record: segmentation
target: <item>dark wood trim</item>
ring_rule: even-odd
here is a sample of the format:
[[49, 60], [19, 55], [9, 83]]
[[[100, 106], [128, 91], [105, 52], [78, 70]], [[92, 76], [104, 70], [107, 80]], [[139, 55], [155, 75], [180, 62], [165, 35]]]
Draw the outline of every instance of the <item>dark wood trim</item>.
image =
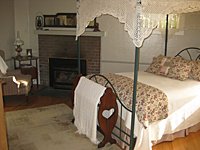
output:
[[[106, 143], [110, 142], [112, 144], [116, 143], [116, 140], [112, 138], [112, 136], [111, 135], [117, 121], [118, 115], [118, 108], [116, 100], [116, 95], [113, 93], [111, 88], [106, 88], [104, 95], [100, 98], [100, 103], [98, 113], [98, 120], [100, 128], [104, 136], [104, 137], [103, 141], [98, 144], [98, 148], [104, 147]], [[112, 109], [114, 109], [114, 111], [109, 118], [104, 117], [102, 113], [105, 111], [108, 111]]]
[[3, 97], [2, 92], [2, 83], [0, 83], [0, 150], [8, 150], [7, 135], [6, 123], [4, 111]]

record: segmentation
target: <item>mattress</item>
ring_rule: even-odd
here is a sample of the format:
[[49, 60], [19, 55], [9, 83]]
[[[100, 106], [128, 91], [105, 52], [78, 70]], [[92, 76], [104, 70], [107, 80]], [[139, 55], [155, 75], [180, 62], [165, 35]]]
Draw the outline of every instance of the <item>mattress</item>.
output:
[[[136, 114], [135, 124], [135, 128], [134, 130], [137, 137], [137, 141], [136, 143], [135, 150], [150, 150], [152, 145], [151, 141], [156, 141], [161, 139], [163, 135], [167, 134], [171, 134], [190, 127], [200, 122], [200, 82], [195, 80], [189, 79], [185, 81], [182, 81], [161, 76], [150, 73], [138, 71], [138, 81], [145, 84], [155, 87], [163, 91], [167, 95], [168, 99], [168, 104], [169, 114], [167, 118], [153, 123], [148, 126], [148, 128], [144, 128], [142, 124], [138, 120]], [[123, 109], [123, 115], [122, 117], [125, 122], [125, 126], [129, 129], [131, 128], [131, 113]], [[130, 72], [125, 73], [116, 73], [127, 77], [134, 78], [134, 73]]]

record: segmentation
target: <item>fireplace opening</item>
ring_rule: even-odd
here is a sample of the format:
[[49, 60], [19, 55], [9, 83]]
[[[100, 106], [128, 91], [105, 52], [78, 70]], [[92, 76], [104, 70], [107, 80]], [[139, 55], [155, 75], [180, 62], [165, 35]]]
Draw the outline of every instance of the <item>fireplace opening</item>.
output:
[[[69, 89], [69, 91], [72, 87], [72, 83], [75, 78], [78, 74], [78, 60], [74, 58], [75, 59], [71, 58], [49, 58], [49, 81], [50, 81], [49, 85], [54, 88], [61, 89]], [[81, 59], [80, 68], [81, 69], [80, 71], [82, 75], [86, 75], [86, 61], [85, 59]]]

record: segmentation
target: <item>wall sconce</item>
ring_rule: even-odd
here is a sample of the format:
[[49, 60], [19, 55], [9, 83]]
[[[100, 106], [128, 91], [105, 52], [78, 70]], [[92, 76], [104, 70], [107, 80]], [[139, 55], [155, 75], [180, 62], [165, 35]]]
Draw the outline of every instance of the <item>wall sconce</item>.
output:
[[22, 50], [21, 46], [24, 45], [24, 41], [20, 38], [20, 34], [18, 30], [17, 32], [17, 36], [15, 42], [14, 40], [14, 45], [17, 47], [15, 49], [17, 53], [17, 57], [21, 57], [21, 54], [20, 53]]

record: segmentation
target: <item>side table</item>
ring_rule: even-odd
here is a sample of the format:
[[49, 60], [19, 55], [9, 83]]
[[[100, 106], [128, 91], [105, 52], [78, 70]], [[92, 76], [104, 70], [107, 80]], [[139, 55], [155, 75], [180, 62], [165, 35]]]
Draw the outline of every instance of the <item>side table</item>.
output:
[[38, 88], [38, 57], [34, 56], [30, 57], [26, 56], [20, 56], [22, 57], [14, 56], [16, 57], [12, 57], [14, 61], [14, 68], [17, 69], [21, 69], [21, 71], [23, 74], [27, 74], [31, 75], [32, 79], [36, 79], [37, 86]]

